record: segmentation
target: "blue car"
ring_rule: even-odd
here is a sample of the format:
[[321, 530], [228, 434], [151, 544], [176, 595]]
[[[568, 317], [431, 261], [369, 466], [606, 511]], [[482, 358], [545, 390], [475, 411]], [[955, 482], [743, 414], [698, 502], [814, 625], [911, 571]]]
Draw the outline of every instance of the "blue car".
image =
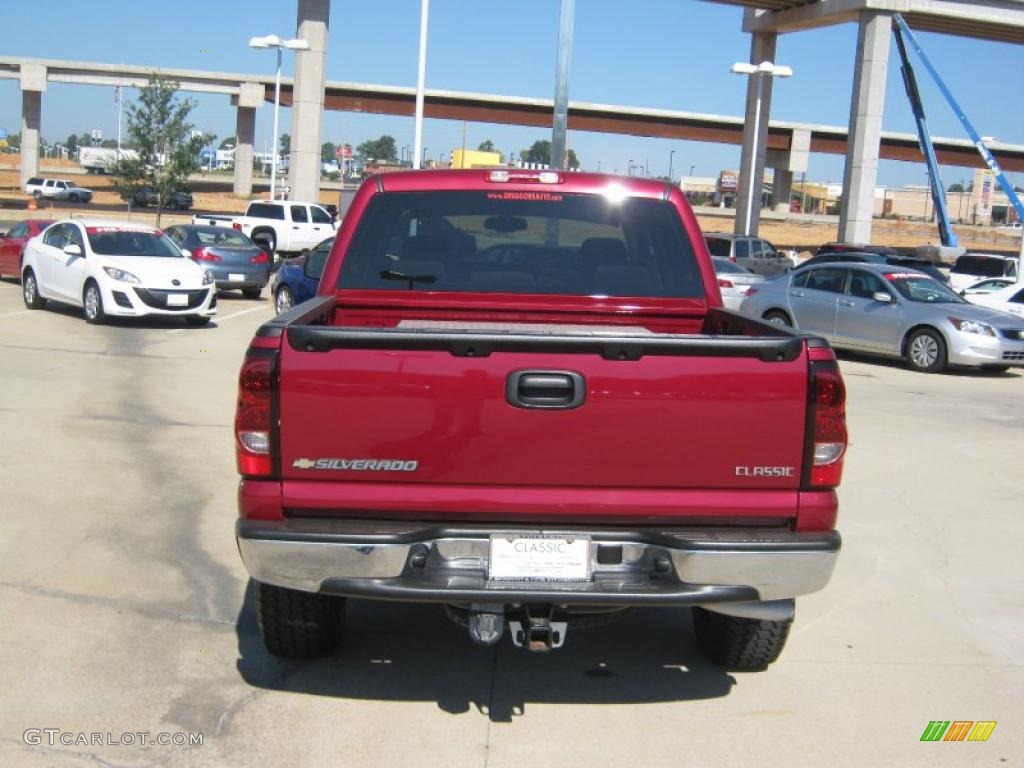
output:
[[276, 313], [280, 314], [313, 297], [316, 293], [326, 259], [333, 245], [334, 236], [321, 242], [313, 249], [298, 257], [284, 261], [276, 272], [272, 287]]

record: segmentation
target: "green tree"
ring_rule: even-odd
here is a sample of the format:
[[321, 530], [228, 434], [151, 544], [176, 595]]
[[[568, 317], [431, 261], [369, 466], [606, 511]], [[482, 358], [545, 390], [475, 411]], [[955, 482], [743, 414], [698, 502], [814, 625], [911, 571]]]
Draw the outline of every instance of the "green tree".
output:
[[156, 226], [159, 227], [163, 208], [173, 193], [184, 186], [190, 174], [199, 169], [198, 153], [208, 138], [203, 134], [192, 135], [193, 125], [187, 120], [195, 105], [194, 101], [177, 97], [178, 84], [152, 74], [147, 85], [140, 88], [137, 99], [126, 107], [126, 131], [137, 151], [136, 155], [123, 157], [112, 166], [115, 188], [124, 200], [134, 200], [145, 187], [152, 187], [156, 193]]
[[965, 191], [963, 184], [959, 182], [957, 182], [950, 185], [947, 190], [950, 193], [961, 193]]
[[331, 142], [324, 142], [321, 147], [321, 162], [333, 162], [337, 159], [335, 154], [336, 150], [336, 145]]
[[[520, 157], [524, 162], [537, 163], [548, 165], [551, 163], [551, 142], [547, 140], [539, 140], [534, 142], [530, 148], [524, 149], [520, 153]], [[568, 167], [575, 170], [580, 167], [580, 163], [573, 149], [570, 148], [567, 153]]]
[[231, 136], [227, 137], [221, 141], [218, 148], [222, 150], [234, 149], [236, 142], [235, 137]]
[[290, 154], [290, 143], [291, 139], [290, 134], [284, 133], [280, 135], [279, 146], [279, 157], [287, 158]]
[[65, 145], [67, 148], [69, 157], [76, 155], [79, 147], [78, 138], [75, 134], [70, 134], [65, 141]]
[[101, 142], [100, 146], [103, 148], [117, 148], [117, 141], [114, 139], [106, 139]]
[[361, 157], [367, 160], [397, 161], [397, 150], [395, 139], [389, 135], [383, 135], [376, 140], [369, 140], [362, 143], [356, 149], [357, 154]]

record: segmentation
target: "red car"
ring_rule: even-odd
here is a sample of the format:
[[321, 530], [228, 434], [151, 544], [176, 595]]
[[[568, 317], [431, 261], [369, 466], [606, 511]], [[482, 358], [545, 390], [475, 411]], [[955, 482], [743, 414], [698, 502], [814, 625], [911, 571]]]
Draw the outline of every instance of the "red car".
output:
[[269, 652], [287, 658], [329, 654], [341, 637], [346, 597], [439, 604], [477, 643], [493, 644], [508, 636], [514, 645], [540, 651], [561, 647], [570, 629], [610, 620], [627, 608], [657, 605], [692, 609], [698, 644], [711, 659], [730, 668], [759, 669], [778, 657], [793, 619], [795, 598], [825, 587], [840, 549], [836, 497], [846, 445], [843, 382], [829, 343], [724, 310], [715, 271], [696, 220], [679, 187], [664, 182], [560, 171], [461, 170], [398, 172], [370, 178], [357, 193], [327, 259], [316, 296], [264, 324], [253, 339], [241, 370], [235, 429], [240, 484], [237, 535], [241, 557], [255, 581], [259, 629]]
[[39, 234], [54, 222], [50, 220], [27, 219], [13, 226], [4, 236], [0, 236], [0, 276], [20, 276], [22, 255], [26, 242]]

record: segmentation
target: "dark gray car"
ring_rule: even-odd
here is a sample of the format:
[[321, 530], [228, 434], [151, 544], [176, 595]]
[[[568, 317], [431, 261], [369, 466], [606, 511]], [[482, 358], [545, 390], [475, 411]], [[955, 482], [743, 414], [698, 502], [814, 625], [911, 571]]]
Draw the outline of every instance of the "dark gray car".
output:
[[201, 225], [177, 225], [166, 228], [165, 234], [194, 260], [212, 272], [219, 290], [239, 289], [248, 298], [258, 298], [264, 286], [268, 283], [270, 275], [270, 259], [267, 253], [242, 232], [229, 228]]

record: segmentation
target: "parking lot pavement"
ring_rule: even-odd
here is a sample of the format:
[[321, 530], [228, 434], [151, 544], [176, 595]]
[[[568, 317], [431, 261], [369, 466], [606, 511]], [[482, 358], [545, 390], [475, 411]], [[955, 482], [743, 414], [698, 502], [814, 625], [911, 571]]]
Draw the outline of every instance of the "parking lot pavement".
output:
[[[825, 591], [798, 601], [796, 625], [781, 660], [763, 673], [729, 674], [701, 660], [684, 610], [648, 610], [601, 629], [574, 631], [561, 652], [533, 656], [510, 647], [478, 648], [433, 609], [354, 602], [344, 646], [331, 658], [313, 663], [278, 662], [264, 654], [256, 631], [251, 592], [233, 542], [235, 473], [231, 429], [238, 365], [254, 327], [272, 315], [271, 302], [222, 298], [217, 325], [200, 329], [157, 323], [87, 326], [75, 310], [24, 312], [16, 283], [0, 280], [0, 510], [0, 676], [0, 765], [406, 765], [488, 766], [551, 765], [1018, 766], [1024, 753], [1024, 577], [1019, 550], [1024, 536], [1020, 482], [1024, 445], [1024, 378], [1020, 375], [920, 375], [893, 364], [846, 357], [851, 439], [839, 517], [845, 543], [834, 580]], [[921, 743], [924, 728], [935, 720], [996, 720], [998, 724], [986, 743]], [[202, 746], [116, 744], [137, 733], [202, 734]]]

